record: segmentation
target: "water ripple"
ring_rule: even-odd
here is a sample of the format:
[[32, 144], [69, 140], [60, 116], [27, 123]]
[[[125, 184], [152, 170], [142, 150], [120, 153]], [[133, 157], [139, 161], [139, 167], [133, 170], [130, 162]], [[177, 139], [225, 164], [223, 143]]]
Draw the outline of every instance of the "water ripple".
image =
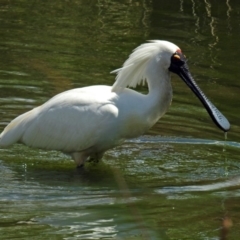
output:
[[240, 143], [231, 141], [226, 141], [212, 140], [204, 139], [186, 138], [170, 137], [152, 136], [144, 136], [139, 138], [126, 141], [129, 143], [167, 143], [186, 144], [193, 144], [208, 145], [225, 146], [229, 146], [237, 148], [240, 148]]
[[204, 192], [215, 191], [217, 190], [240, 186], [240, 177], [235, 177], [237, 178], [230, 179], [226, 181], [222, 182], [215, 183], [211, 184], [201, 185], [180, 186], [163, 187], [163, 188], [155, 190], [155, 192], [160, 194], [177, 193], [196, 192]]

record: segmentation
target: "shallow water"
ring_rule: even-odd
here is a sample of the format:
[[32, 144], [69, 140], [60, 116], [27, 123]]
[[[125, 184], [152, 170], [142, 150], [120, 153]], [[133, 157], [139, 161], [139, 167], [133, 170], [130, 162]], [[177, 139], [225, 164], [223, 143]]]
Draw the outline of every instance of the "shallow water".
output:
[[[240, 150], [238, 105], [239, 99], [239, 50], [238, 46], [240, 15], [240, 3], [236, 1], [200, 1], [195, 0], [187, 1], [145, 1], [52, 1], [48, 2], [38, 1], [31, 2], [22, 0], [17, 2], [3, 1], [0, 7], [0, 131], [4, 128], [9, 121], [20, 114], [41, 104], [56, 94], [68, 89], [97, 84], [113, 84], [114, 76], [108, 73], [119, 67], [135, 47], [149, 39], [166, 39], [179, 45], [187, 56], [192, 74], [204, 92], [231, 122], [231, 129], [225, 142], [223, 132], [216, 127], [194, 95], [177, 76], [173, 76], [174, 99], [171, 107], [166, 115], [144, 136], [127, 142], [123, 145], [107, 152], [100, 164], [88, 163], [84, 169], [76, 169], [72, 161], [62, 153], [33, 149], [20, 145], [16, 145], [8, 149], [0, 149], [0, 232], [3, 239], [185, 239], [220, 239], [222, 220], [225, 216], [230, 217], [233, 225], [226, 239], [239, 239], [240, 210], [239, 206], [240, 190], [239, 170], [240, 166]], [[147, 92], [147, 87], [138, 87], [138, 91]]]

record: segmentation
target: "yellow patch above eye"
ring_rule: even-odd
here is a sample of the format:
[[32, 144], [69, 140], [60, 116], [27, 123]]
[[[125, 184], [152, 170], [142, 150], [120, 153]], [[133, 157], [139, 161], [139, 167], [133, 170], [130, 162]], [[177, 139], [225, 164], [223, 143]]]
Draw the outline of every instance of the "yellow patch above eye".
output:
[[180, 60], [180, 56], [176, 54], [172, 56], [177, 60]]

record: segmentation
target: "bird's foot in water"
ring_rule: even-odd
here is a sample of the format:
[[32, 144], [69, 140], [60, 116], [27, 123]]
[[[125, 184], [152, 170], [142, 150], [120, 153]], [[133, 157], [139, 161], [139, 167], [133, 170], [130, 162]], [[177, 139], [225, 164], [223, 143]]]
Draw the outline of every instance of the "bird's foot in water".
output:
[[80, 164], [82, 165], [77, 165], [77, 169], [81, 169], [84, 168], [84, 164]]
[[88, 157], [88, 155], [84, 152], [73, 152], [75, 153], [71, 153], [72, 158], [75, 162], [77, 166], [77, 168], [83, 168], [84, 164]]
[[77, 152], [71, 153], [71, 155], [76, 164], [78, 169], [82, 168], [84, 167], [84, 163], [87, 161], [91, 162], [91, 163], [95, 164], [99, 163], [99, 162], [101, 159], [104, 153], [104, 152], [95, 153], [91, 155], [90, 155], [88, 150], [80, 152]]
[[90, 157], [88, 161], [95, 164], [99, 163], [99, 159], [97, 158]]
[[89, 157], [88, 161], [95, 164], [99, 163], [102, 158], [104, 154], [104, 152], [99, 152], [94, 154], [93, 154]]

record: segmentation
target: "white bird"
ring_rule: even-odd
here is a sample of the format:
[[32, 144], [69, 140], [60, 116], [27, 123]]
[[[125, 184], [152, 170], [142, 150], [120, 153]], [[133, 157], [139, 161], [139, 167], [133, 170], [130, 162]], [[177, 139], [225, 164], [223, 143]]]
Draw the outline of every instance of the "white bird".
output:
[[[0, 136], [0, 148], [4, 148], [16, 143], [21, 143], [31, 147], [49, 150], [57, 150], [71, 155], [77, 166], [82, 166], [88, 158], [101, 159], [105, 151], [114, 147], [127, 139], [138, 137], [143, 134], [157, 122], [164, 114], [170, 106], [172, 98], [172, 88], [170, 78], [170, 71], [178, 74], [194, 92], [203, 104], [216, 124], [225, 132], [230, 129], [230, 125], [228, 121], [206, 97], [196, 84], [191, 75], [187, 66], [185, 57], [179, 47], [174, 44], [167, 41], [154, 40], [137, 47], [125, 62], [123, 67], [114, 71], [117, 74], [115, 83], [111, 86], [107, 86], [99, 85], [74, 89], [58, 94], [42, 105], [17, 117], [8, 124]], [[147, 82], [149, 91], [146, 95], [135, 91], [126, 87], [136, 87], [142, 80]]]

